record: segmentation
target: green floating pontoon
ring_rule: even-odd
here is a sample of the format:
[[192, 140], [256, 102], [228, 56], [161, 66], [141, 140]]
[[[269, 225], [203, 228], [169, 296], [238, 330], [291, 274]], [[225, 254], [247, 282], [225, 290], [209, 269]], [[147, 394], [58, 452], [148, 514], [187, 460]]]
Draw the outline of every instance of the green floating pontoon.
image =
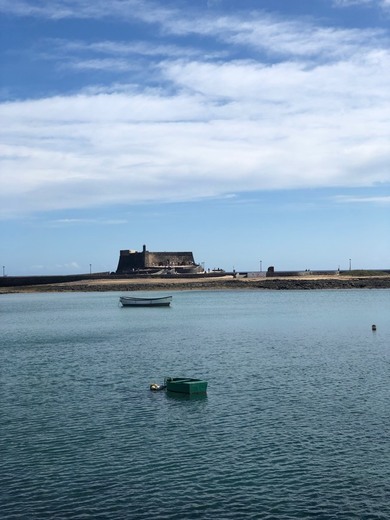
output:
[[205, 394], [207, 391], [207, 382], [199, 379], [179, 377], [176, 378], [168, 377], [165, 380], [166, 389], [170, 392], [174, 392], [191, 395], [196, 394]]

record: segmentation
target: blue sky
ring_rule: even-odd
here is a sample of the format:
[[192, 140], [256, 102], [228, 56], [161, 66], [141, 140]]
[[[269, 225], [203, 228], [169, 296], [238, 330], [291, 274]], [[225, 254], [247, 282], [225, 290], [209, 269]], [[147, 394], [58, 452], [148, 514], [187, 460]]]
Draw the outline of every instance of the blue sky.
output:
[[34, 0], [0, 0], [1, 83], [0, 88], [0, 260], [7, 275], [84, 273], [116, 270], [120, 249], [141, 249], [144, 243], [150, 251], [192, 250], [196, 261], [210, 268], [256, 270], [273, 265], [278, 269], [348, 269], [350, 260], [353, 268], [390, 268], [390, 0]]

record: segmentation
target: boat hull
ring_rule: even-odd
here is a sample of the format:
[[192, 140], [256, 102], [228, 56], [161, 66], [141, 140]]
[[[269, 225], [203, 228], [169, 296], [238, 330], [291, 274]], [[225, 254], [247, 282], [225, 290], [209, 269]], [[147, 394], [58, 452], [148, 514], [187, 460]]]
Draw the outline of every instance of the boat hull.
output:
[[120, 303], [125, 307], [166, 307], [170, 306], [172, 300], [172, 296], [161, 297], [155, 298], [128, 297], [120, 297]]
[[199, 379], [189, 378], [166, 378], [165, 382], [167, 391], [172, 392], [190, 395], [199, 394], [205, 394], [207, 391], [207, 382]]

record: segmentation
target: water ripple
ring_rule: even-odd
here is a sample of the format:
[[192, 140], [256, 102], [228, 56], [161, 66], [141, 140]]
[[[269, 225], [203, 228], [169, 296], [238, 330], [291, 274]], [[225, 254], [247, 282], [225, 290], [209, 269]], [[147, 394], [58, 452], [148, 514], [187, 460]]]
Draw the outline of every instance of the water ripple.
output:
[[[353, 293], [299, 294], [291, 301], [292, 295], [236, 294], [221, 295], [183, 294], [175, 298], [176, 313], [154, 314], [152, 326], [148, 312], [135, 314], [119, 312], [114, 304], [109, 312], [110, 295], [69, 295], [62, 301], [60, 295], [20, 297], [25, 306], [11, 297], [3, 321], [5, 334], [1, 350], [0, 502], [2, 517], [7, 520], [84, 519], [239, 519], [349, 519], [370, 520], [390, 518], [390, 391], [389, 387], [390, 365], [381, 361], [388, 353], [390, 331], [383, 326], [374, 338], [360, 327], [367, 311], [362, 293], [356, 298]], [[183, 373], [203, 375], [209, 382], [208, 397], [188, 399], [148, 391], [148, 384], [166, 375]], [[379, 292], [376, 314], [389, 302], [389, 292]], [[73, 328], [64, 328], [61, 313]], [[371, 307], [376, 302], [372, 292], [368, 295]]]

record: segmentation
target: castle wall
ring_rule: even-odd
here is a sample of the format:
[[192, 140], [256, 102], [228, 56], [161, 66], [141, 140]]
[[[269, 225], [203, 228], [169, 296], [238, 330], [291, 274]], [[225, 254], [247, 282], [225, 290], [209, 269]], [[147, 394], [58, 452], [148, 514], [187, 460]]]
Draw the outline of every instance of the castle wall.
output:
[[145, 265], [145, 253], [141, 252], [126, 250], [121, 250], [118, 265], [116, 272], [119, 273], [124, 273], [139, 269], [143, 269]]
[[161, 266], [159, 267], [176, 266], [189, 266], [194, 265], [194, 260], [192, 252], [147, 252], [145, 260], [145, 267], [154, 267]]
[[171, 267], [191, 267], [196, 266], [192, 252], [150, 252], [146, 250], [146, 246], [143, 246], [142, 252], [139, 252], [131, 250], [121, 250], [116, 274], [125, 273], [129, 273], [137, 270], [162, 268]]

